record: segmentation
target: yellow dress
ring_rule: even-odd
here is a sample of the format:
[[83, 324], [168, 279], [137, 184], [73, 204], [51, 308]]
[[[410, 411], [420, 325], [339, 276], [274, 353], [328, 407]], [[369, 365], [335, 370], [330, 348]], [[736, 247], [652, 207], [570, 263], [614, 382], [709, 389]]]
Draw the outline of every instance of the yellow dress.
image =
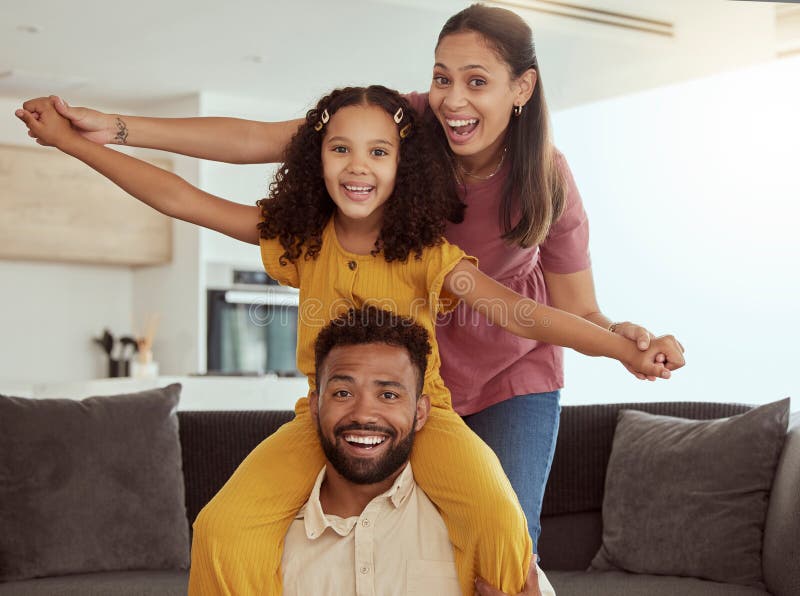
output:
[[[406, 262], [386, 262], [383, 257], [348, 253], [338, 244], [332, 218], [323, 231], [321, 252], [315, 260], [302, 258], [281, 266], [278, 259], [284, 250], [276, 239], [261, 241], [262, 260], [268, 273], [280, 283], [300, 288], [297, 359], [299, 370], [308, 375], [310, 390], [314, 388], [314, 340], [323, 326], [349, 308], [372, 304], [414, 319], [428, 331], [433, 348], [424, 381], [424, 392], [430, 396], [432, 407], [428, 421], [416, 437], [411, 459], [417, 482], [440, 510], [453, 544], [462, 592], [473, 595], [476, 574], [508, 593], [518, 593], [522, 588], [533, 551], [524, 514], [495, 454], [453, 411], [449, 392], [439, 374], [440, 360], [435, 338], [435, 316], [456, 302], [450, 296], [440, 296], [445, 276], [466, 256], [461, 249], [448, 243], [425, 249], [420, 260], [411, 255]], [[194, 595], [280, 595], [283, 538], [297, 511], [307, 501], [318, 473], [325, 461], [308, 407], [307, 396], [297, 400], [296, 417], [255, 448], [195, 520], [189, 594]]]

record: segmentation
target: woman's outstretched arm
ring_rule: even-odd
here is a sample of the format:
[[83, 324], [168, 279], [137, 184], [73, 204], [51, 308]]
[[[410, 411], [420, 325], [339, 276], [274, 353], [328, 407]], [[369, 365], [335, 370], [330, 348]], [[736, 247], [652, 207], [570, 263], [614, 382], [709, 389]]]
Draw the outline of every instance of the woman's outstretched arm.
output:
[[26, 108], [17, 111], [17, 115], [28, 126], [30, 135], [37, 139], [38, 144], [53, 146], [87, 164], [139, 200], [166, 215], [217, 231], [242, 241], [254, 244], [259, 244], [259, 231], [260, 209], [256, 206], [241, 205], [207, 193], [193, 186], [178, 176], [139, 159], [91, 142], [81, 136], [73, 129], [68, 120], [57, 113], [49, 98], [25, 102]]
[[[272, 163], [282, 161], [284, 150], [303, 119], [275, 122], [264, 122], [222, 117], [168, 118], [155, 118], [109, 114], [88, 108], [70, 106], [59, 97], [50, 95], [49, 100], [58, 112], [72, 123], [73, 127], [85, 138], [97, 144], [126, 144], [132, 146], [157, 149], [209, 160], [232, 163]], [[38, 113], [35, 109], [44, 97], [23, 103], [23, 109], [38, 117]]]

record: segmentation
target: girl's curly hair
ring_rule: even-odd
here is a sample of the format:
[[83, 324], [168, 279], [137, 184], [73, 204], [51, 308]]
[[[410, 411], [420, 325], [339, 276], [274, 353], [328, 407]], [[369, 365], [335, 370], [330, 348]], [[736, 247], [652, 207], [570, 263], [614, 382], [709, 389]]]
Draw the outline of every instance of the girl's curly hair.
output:
[[270, 186], [269, 197], [258, 201], [263, 220], [259, 225], [261, 237], [267, 239], [278, 238], [285, 251], [281, 257], [281, 262], [298, 260], [305, 248], [305, 258], [317, 258], [321, 247], [323, 229], [336, 208], [325, 186], [321, 161], [322, 145], [327, 127], [321, 118], [324, 111], [333, 119], [337, 111], [344, 107], [356, 105], [381, 107], [391, 119], [401, 107], [403, 116], [397, 127], [408, 133], [400, 142], [400, 154], [394, 190], [385, 205], [382, 227], [372, 255], [382, 252], [386, 261], [405, 261], [412, 252], [420, 259], [424, 248], [441, 244], [446, 221], [461, 223], [465, 206], [457, 196], [452, 168], [432, 140], [428, 131], [409, 103], [395, 91], [379, 85], [365, 87], [350, 87], [336, 90], [324, 97], [311, 109], [286, 149], [285, 158]]

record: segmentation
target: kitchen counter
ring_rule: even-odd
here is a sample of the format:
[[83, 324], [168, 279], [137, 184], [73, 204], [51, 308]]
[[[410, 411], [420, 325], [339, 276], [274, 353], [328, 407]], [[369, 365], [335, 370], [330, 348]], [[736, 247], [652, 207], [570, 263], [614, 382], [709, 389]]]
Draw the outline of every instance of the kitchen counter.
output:
[[153, 379], [118, 378], [58, 383], [35, 384], [28, 393], [33, 398], [60, 398], [81, 399], [89, 396], [128, 393], [165, 386], [172, 383], [181, 383], [182, 389], [179, 410], [278, 410], [293, 409], [297, 399], [307, 394], [307, 377], [278, 377], [274, 375], [247, 377], [211, 376], [163, 376]]

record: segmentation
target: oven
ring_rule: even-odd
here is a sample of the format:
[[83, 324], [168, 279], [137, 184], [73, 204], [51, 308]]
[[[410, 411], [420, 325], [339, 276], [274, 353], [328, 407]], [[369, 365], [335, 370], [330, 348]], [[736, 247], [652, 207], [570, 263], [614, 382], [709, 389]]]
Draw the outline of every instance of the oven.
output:
[[269, 373], [285, 376], [296, 376], [300, 374], [296, 366], [297, 328], [299, 293], [297, 289], [281, 286], [264, 272], [232, 269], [215, 278], [230, 280], [226, 285], [207, 288], [207, 369], [209, 375], [257, 375]]

